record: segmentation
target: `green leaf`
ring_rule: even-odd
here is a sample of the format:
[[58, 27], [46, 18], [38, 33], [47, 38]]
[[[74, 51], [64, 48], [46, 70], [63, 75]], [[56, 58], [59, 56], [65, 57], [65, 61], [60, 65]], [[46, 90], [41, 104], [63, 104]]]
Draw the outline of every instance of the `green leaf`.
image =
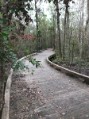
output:
[[0, 11], [0, 18], [2, 18], [2, 13]]
[[8, 33], [6, 32], [2, 32], [2, 36], [4, 37], [8, 37]]

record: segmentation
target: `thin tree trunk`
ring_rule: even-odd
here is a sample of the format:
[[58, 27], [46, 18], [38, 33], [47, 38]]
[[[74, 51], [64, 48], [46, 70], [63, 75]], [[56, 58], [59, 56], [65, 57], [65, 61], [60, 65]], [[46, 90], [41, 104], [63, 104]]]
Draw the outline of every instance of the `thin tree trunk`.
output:
[[58, 54], [62, 59], [61, 45], [61, 40], [60, 27], [60, 19], [59, 6], [59, 2], [60, 1], [56, 0], [56, 4], [55, 2], [56, 7], [57, 17], [57, 26], [58, 38], [58, 51], [59, 49]]
[[[87, 14], [88, 18], [87, 16], [86, 28], [86, 33], [87, 37], [88, 49], [88, 53], [89, 51], [89, 0], [87, 0]], [[88, 58], [89, 56], [89, 52], [87, 56]]]
[[87, 21], [89, 25], [89, 0], [87, 0], [87, 10], [88, 18]]
[[72, 48], [72, 64], [74, 61], [74, 41], [73, 39]]
[[80, 39], [80, 59], [82, 59], [83, 46], [83, 43], [84, 39], [83, 41], [84, 32], [83, 31], [84, 27], [83, 22], [84, 24], [84, 0], [82, 0], [81, 10], [80, 17], [80, 35], [79, 33], [80, 37], [79, 35]]
[[53, 41], [52, 46], [54, 50], [55, 48], [55, 15], [53, 15]]
[[40, 49], [39, 34], [39, 30], [38, 17], [37, 4], [37, 0], [35, 0], [35, 12], [36, 24], [36, 38], [37, 36], [36, 43], [36, 48], [38, 52]]
[[65, 47], [66, 35], [66, 11], [65, 9], [65, 13], [64, 22], [64, 34], [63, 47], [63, 61], [65, 58]]
[[65, 61], [66, 54], [65, 52], [69, 49], [66, 47], [69, 47], [69, 43], [67, 46], [67, 44], [69, 40], [69, 16], [68, 5], [65, 4], [65, 10], [64, 23], [64, 35], [63, 48], [63, 58]]
[[69, 44], [69, 50], [68, 48], [69, 52], [69, 63], [71, 63], [71, 45], [72, 33], [72, 28], [70, 31]]

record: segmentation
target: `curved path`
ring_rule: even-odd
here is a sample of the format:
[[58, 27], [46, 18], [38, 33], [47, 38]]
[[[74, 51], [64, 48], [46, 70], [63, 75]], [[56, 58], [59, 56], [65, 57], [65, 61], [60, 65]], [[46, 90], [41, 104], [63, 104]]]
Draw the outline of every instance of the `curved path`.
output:
[[10, 119], [89, 119], [89, 86], [85, 84], [78, 80], [80, 79], [70, 77], [56, 70], [49, 66], [46, 62], [46, 58], [52, 54], [53, 54], [53, 51], [49, 49], [37, 54], [35, 57], [36, 59], [41, 61], [41, 67], [37, 68], [37, 69], [30, 64], [29, 64], [27, 60], [24, 61], [26, 65], [29, 65], [29, 68], [34, 69], [35, 69], [35, 71], [33, 75], [27, 71], [21, 73], [23, 73], [25, 74], [20, 76], [18, 75], [14, 75], [12, 81], [11, 93], [10, 112]]

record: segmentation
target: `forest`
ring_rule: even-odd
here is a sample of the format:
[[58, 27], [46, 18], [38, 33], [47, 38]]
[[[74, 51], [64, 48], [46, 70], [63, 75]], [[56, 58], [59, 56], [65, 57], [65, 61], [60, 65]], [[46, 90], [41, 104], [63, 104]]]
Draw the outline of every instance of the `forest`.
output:
[[[15, 70], [19, 67], [24, 67], [22, 63], [21, 62], [15, 66], [17, 60], [22, 57], [36, 52], [40, 52], [49, 48], [52, 48], [55, 52], [55, 57], [51, 60], [55, 63], [62, 66], [67, 68], [78, 72], [89, 76], [89, 0], [0, 0], [0, 119], [1, 119], [2, 112], [4, 104], [5, 88], [7, 80], [8, 75], [11, 68]], [[30, 62], [37, 65], [37, 61], [33, 62], [33, 59], [30, 59]]]

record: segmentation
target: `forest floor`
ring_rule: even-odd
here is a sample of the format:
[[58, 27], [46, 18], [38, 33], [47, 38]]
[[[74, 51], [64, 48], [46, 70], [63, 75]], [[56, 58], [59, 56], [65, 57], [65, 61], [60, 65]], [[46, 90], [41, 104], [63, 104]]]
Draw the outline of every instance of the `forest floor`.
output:
[[69, 63], [65, 61], [61, 61], [63, 62], [53, 59], [55, 60], [52, 61], [60, 66], [64, 67], [77, 72], [84, 74], [89, 76], [89, 62], [84, 62], [80, 64], [78, 63]]
[[[73, 78], [62, 73], [56, 70], [49, 66], [46, 62], [46, 58], [54, 53], [53, 51], [49, 49], [35, 55], [35, 57], [36, 59], [41, 61], [41, 67], [37, 68], [36, 68], [32, 65], [26, 60], [24, 60], [24, 63], [29, 66], [29, 71], [25, 70], [27, 71], [14, 72], [12, 80], [11, 90], [10, 99], [10, 119], [89, 119], [89, 86], [83, 83], [77, 78]], [[31, 70], [34, 70], [34, 74], [31, 73]]]

